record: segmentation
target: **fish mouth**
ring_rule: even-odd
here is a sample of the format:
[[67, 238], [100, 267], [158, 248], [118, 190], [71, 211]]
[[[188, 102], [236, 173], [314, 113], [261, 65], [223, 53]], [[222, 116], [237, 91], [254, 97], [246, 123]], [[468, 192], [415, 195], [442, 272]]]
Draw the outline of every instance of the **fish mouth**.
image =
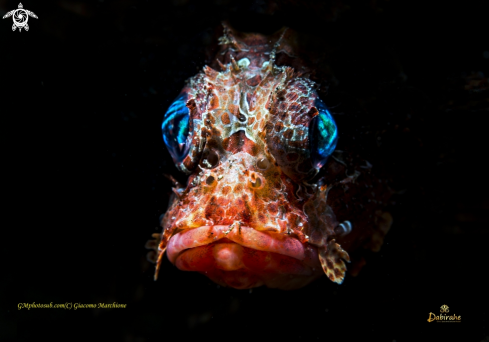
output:
[[259, 231], [253, 228], [236, 223], [230, 226], [226, 225], [206, 226], [182, 231], [172, 237], [168, 243], [167, 254], [170, 261], [180, 269], [186, 271], [196, 271], [205, 275], [218, 284], [239, 289], [246, 289], [265, 285], [272, 288], [289, 289], [295, 289], [306, 285], [310, 282], [323, 274], [318, 255], [317, 248], [306, 242], [304, 243], [291, 236], [276, 233]]

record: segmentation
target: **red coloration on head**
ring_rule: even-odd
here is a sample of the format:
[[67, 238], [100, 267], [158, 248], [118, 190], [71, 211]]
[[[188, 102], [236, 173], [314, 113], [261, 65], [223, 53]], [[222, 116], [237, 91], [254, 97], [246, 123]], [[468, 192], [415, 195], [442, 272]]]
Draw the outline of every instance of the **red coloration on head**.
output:
[[187, 107], [190, 113], [189, 132], [192, 143], [189, 153], [177, 166], [190, 176], [187, 186], [176, 189], [168, 210], [162, 220], [163, 233], [158, 238], [157, 271], [166, 250], [171, 262], [183, 270], [201, 272], [220, 285], [243, 289], [264, 285], [275, 288], [290, 289], [302, 287], [325, 272], [332, 281], [342, 283], [346, 269], [344, 261], [349, 261], [349, 256], [335, 240], [339, 223], [328, 201], [328, 194], [332, 185], [320, 185], [306, 183], [318, 173], [311, 161], [309, 147], [308, 128], [312, 118], [319, 114], [314, 104], [317, 96], [314, 82], [302, 76], [304, 69], [296, 58], [293, 66], [277, 66], [277, 54], [293, 56], [284, 29], [274, 39], [256, 34], [238, 35], [225, 26], [224, 35], [220, 40], [222, 47], [217, 64], [224, 68], [220, 72], [208, 67], [191, 79], [183, 90], [188, 96]]

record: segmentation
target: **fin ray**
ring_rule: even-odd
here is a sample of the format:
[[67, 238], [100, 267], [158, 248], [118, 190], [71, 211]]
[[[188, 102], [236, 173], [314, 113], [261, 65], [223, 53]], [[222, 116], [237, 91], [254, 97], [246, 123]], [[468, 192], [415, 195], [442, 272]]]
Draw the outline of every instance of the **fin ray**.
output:
[[334, 240], [329, 241], [328, 245], [326, 246], [319, 247], [319, 257], [323, 270], [330, 280], [339, 284], [343, 282], [346, 270], [346, 266], [344, 261], [350, 262], [350, 258], [347, 252]]

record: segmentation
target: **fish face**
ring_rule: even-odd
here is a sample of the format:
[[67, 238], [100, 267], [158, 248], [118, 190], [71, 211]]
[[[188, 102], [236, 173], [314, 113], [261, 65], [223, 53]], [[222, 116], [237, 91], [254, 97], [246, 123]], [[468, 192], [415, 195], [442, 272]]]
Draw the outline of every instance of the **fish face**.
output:
[[303, 286], [325, 273], [333, 281], [339, 283], [343, 281], [349, 256], [336, 241], [343, 231], [327, 199], [331, 185], [320, 183], [308, 183], [324, 166], [335, 149], [339, 135], [335, 120], [317, 94], [315, 83], [290, 66], [275, 64], [276, 51], [282, 44], [287, 51], [283, 31], [273, 46], [267, 37], [259, 35], [235, 36], [229, 29], [225, 29], [225, 36], [221, 38], [223, 62], [219, 61], [220, 72], [208, 66], [190, 80], [165, 114], [162, 125], [163, 138], [177, 167], [189, 176], [186, 186], [176, 183], [168, 210], [161, 220], [162, 234], [155, 234], [156, 240], [147, 245], [156, 251], [151, 258], [157, 263], [155, 279], [164, 253], [180, 270], [201, 272], [220, 285], [243, 289], [265, 285], [272, 288], [293, 289]]

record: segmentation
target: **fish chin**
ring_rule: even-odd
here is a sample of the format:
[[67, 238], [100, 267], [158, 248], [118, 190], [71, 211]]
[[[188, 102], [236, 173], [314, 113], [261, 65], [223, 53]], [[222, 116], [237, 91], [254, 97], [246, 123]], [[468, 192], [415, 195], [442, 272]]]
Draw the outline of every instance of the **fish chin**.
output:
[[185, 230], [177, 234], [170, 239], [167, 250], [167, 256], [180, 270], [189, 271], [196, 271], [205, 275], [218, 284], [239, 289], [247, 289], [264, 285], [269, 287], [289, 290], [299, 288], [304, 286], [323, 274], [316, 247], [306, 243], [302, 243], [295, 238], [267, 232], [261, 232], [249, 227], [241, 226], [205, 226], [197, 228]]

